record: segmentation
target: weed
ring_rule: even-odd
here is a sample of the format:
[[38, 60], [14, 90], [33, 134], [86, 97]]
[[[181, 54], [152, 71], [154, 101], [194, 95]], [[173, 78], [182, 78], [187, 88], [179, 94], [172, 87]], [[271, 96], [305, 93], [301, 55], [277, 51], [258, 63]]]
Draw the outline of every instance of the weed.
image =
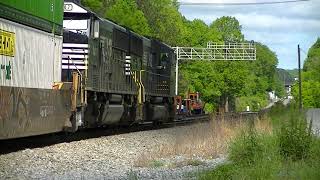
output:
[[138, 180], [138, 176], [137, 173], [132, 170], [131, 170], [127, 173], [127, 177], [129, 177], [126, 179], [131, 180]]
[[320, 175], [320, 139], [312, 136], [304, 117], [297, 112], [289, 109], [285, 109], [281, 106], [276, 109], [271, 111], [274, 114], [269, 114], [269, 118], [265, 118], [272, 121], [274, 131], [260, 131], [260, 133], [251, 128], [249, 128], [246, 132], [242, 132], [231, 144], [229, 150], [229, 156], [231, 163], [222, 165], [214, 170], [202, 173], [199, 177], [202, 179], [319, 179]]
[[186, 166], [196, 166], [205, 165], [205, 162], [202, 161], [198, 159], [185, 159], [185, 160], [174, 162], [168, 166], [171, 168], [178, 168]]
[[303, 116], [295, 112], [292, 112], [289, 117], [289, 119], [284, 119], [281, 126], [280, 130], [278, 133], [279, 142], [280, 150], [281, 155], [285, 158], [291, 158], [294, 160], [300, 160], [307, 157], [308, 156], [312, 139], [311, 133], [308, 128], [307, 123], [307, 122]]
[[163, 161], [159, 160], [154, 160], [150, 162], [150, 167], [152, 167], [156, 168], [164, 166], [165, 164]]
[[214, 171], [208, 171], [203, 174], [200, 174], [199, 177], [200, 180], [219, 179], [223, 180], [228, 179], [233, 179], [234, 174], [236, 174], [236, 166], [235, 166], [232, 164], [223, 164], [225, 165], [221, 165], [217, 167], [216, 167]]
[[191, 159], [187, 160], [187, 164], [186, 162], [187, 165], [196, 166], [204, 165], [205, 163], [203, 161], [196, 159]]
[[[245, 117], [237, 115], [228, 115], [224, 116], [217, 116], [213, 117], [212, 121], [204, 123], [195, 124], [191, 126], [187, 127], [178, 127], [173, 135], [172, 140], [174, 140], [159, 146], [155, 148], [155, 151], [150, 152], [141, 154], [135, 161], [135, 165], [140, 167], [144, 167], [149, 166], [149, 162], [155, 159], [165, 158], [177, 156], [182, 156], [191, 159], [195, 157], [210, 158], [215, 158], [220, 156], [226, 154], [228, 150], [229, 142], [233, 140], [242, 130], [246, 128], [246, 123], [244, 123]], [[254, 124], [255, 128], [259, 132], [263, 132], [272, 133], [271, 123], [269, 121], [262, 119], [264, 120], [257, 120]]]
[[207, 157], [214, 158], [226, 153], [228, 148], [228, 143], [231, 139], [235, 137], [238, 132], [242, 127], [241, 122], [216, 121], [212, 121], [208, 123], [203, 123], [195, 124], [191, 126], [187, 127], [178, 127], [173, 135], [172, 140], [174, 140], [154, 148], [156, 149], [151, 152], [141, 154], [135, 161], [135, 165], [141, 167], [149, 166], [149, 162], [155, 159], [165, 158], [177, 156], [183, 156], [187, 158], [200, 157]]
[[249, 127], [247, 131], [243, 131], [239, 137], [235, 139], [235, 141], [231, 144], [230, 148], [229, 157], [231, 161], [235, 162], [240, 164], [249, 165], [255, 162], [256, 158], [262, 155], [262, 146], [260, 142], [259, 141], [259, 136], [256, 131], [256, 130], [251, 127]]

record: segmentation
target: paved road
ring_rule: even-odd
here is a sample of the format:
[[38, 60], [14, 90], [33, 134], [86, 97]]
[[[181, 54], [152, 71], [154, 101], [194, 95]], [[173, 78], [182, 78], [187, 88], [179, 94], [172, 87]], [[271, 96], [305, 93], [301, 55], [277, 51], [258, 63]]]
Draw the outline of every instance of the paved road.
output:
[[[306, 113], [306, 117], [309, 123], [312, 119], [312, 129], [315, 134], [320, 137], [320, 108], [314, 108], [312, 109], [308, 109]], [[291, 100], [289, 99], [284, 99], [282, 101], [284, 105], [288, 105], [289, 104]], [[275, 102], [271, 102], [266, 108], [270, 108], [275, 105], [276, 100]]]
[[290, 102], [291, 100], [287, 98], [288, 99], [285, 99], [284, 98], [283, 103], [286, 107]]
[[319, 136], [320, 136], [320, 108], [316, 108], [314, 109], [308, 109], [306, 113], [307, 120], [310, 122], [312, 119], [312, 126], [313, 132]]

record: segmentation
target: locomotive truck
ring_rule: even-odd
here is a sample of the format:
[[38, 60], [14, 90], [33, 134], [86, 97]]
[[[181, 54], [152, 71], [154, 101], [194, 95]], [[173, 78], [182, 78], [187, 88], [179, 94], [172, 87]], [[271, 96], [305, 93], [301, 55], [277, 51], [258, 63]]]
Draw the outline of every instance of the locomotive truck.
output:
[[173, 120], [175, 115], [174, 92], [174, 74], [175, 54], [171, 47], [155, 39], [145, 37], [138, 34], [109, 20], [101, 18], [96, 14], [77, 3], [60, 0], [1, 0], [0, 5], [0, 139], [6, 139], [36, 135], [64, 131], [76, 132], [80, 128], [91, 128], [116, 124], [124, 124], [128, 125], [146, 121], [159, 123]]

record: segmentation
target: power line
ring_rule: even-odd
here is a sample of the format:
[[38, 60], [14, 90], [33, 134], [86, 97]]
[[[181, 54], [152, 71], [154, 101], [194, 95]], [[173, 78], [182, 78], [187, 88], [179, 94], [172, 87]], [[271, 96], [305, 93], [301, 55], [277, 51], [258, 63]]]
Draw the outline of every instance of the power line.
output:
[[300, 48], [301, 52], [303, 52], [307, 57], [305, 58], [312, 60], [320, 60], [320, 58], [318, 57], [308, 57], [308, 55], [307, 51], [303, 50], [305, 49]]
[[203, 6], [212, 5], [221, 6], [221, 5], [225, 6], [230, 5], [234, 6], [235, 5], [261, 5], [278, 4], [293, 3], [302, 2], [306, 2], [311, 0], [283, 0], [285, 1], [280, 1], [264, 2], [251, 2], [237, 3], [203, 3], [187, 2], [179, 2], [179, 5], [184, 6], [196, 6], [205, 5]]
[[304, 49], [300, 48], [301, 52], [303, 52], [307, 57], [308, 58], [312, 60], [317, 59], [315, 60], [320, 60], [320, 58], [318, 57], [308, 57], [308, 54]]
[[301, 48], [300, 49], [306, 56], [308, 53], [306, 51]]

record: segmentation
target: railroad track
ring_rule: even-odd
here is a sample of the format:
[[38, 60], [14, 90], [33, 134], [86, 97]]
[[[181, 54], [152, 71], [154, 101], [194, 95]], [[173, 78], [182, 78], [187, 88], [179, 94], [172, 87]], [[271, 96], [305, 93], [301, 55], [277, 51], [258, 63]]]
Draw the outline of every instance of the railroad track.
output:
[[176, 125], [185, 124], [199, 122], [206, 121], [210, 120], [210, 115], [208, 114], [203, 114], [199, 115], [185, 116], [183, 116], [179, 117], [178, 115], [177, 118], [171, 123], [175, 123]]
[[97, 128], [91, 129], [87, 129], [81, 130], [75, 133], [68, 133], [62, 132], [50, 134], [28, 137], [15, 139], [5, 140], [0, 140], [0, 154], [5, 154], [25, 149], [39, 148], [56, 144], [61, 143], [66, 143], [74, 141], [77, 141], [94, 138], [98, 138], [104, 136], [109, 136], [122, 134], [136, 132], [141, 131], [154, 130], [173, 127], [176, 126], [181, 126], [195, 123], [208, 121], [210, 116], [207, 114], [202, 115], [184, 116], [177, 116], [173, 122], [164, 123], [155, 125], [151, 122], [143, 123], [131, 126], [114, 126]]

